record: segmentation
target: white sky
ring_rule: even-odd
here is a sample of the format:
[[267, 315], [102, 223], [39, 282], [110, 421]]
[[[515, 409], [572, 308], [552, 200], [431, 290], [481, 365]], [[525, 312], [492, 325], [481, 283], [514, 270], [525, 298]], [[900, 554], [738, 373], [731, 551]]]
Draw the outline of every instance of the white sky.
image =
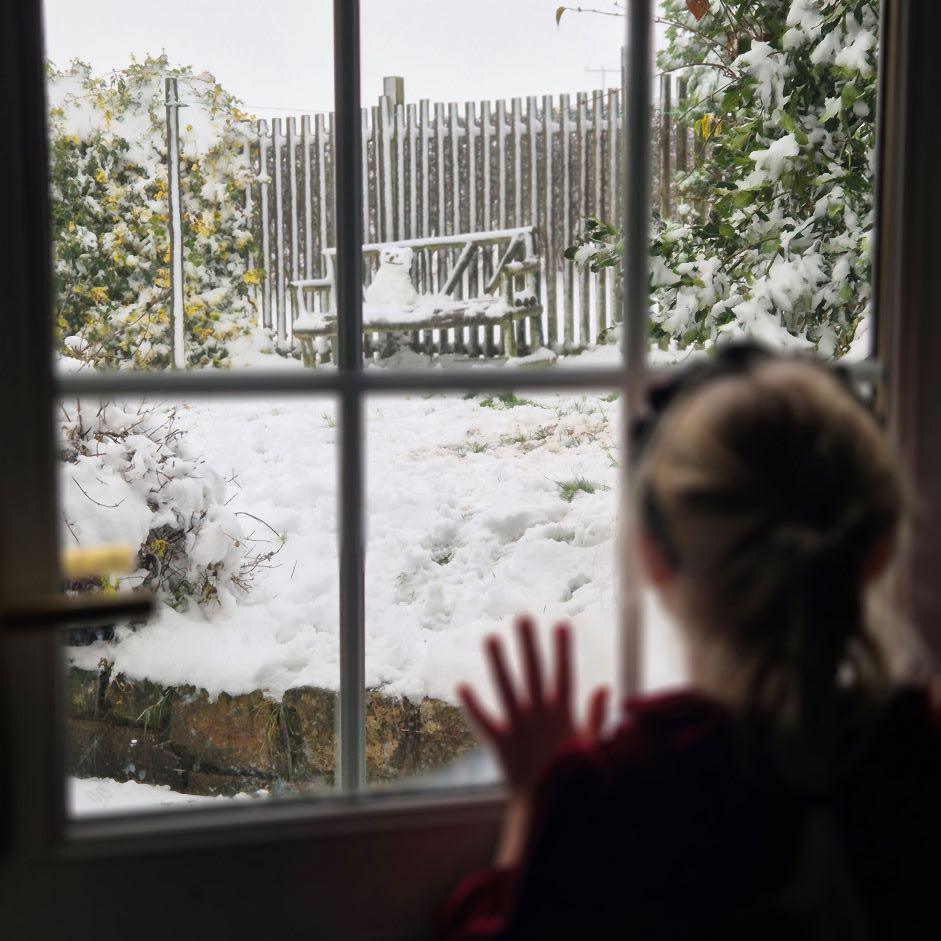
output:
[[[45, 0], [47, 54], [60, 68], [76, 56], [90, 62], [98, 73], [127, 65], [133, 52], [140, 58], [165, 51], [173, 64], [191, 64], [197, 72], [206, 69], [261, 117], [286, 112], [332, 110], [332, 0], [158, 0]], [[363, 100], [371, 104], [379, 94], [383, 75], [403, 75], [406, 99], [465, 100], [580, 91], [601, 87], [601, 75], [586, 72], [586, 68], [618, 67], [625, 21], [607, 16], [566, 14], [559, 29], [553, 15], [559, 0], [362, 0], [363, 38]], [[615, 71], [607, 73], [607, 87], [618, 83]], [[597, 0], [596, 7], [614, 9], [611, 0]]]

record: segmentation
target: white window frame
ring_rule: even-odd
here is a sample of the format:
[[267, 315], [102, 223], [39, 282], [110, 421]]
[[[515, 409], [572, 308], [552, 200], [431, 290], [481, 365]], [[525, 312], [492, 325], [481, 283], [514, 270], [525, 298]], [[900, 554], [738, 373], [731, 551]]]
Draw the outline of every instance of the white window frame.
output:
[[[9, 929], [21, 909], [27, 926], [56, 923], [43, 892], [56, 879], [70, 937], [96, 937], [101, 927], [96, 889], [105, 880], [110, 907], [124, 897], [135, 912], [139, 884], [162, 885], [160, 901], [147, 909], [148, 933], [164, 934], [173, 924], [287, 937], [303, 923], [305, 935], [333, 938], [421, 936], [433, 905], [467, 866], [486, 861], [503, 802], [498, 789], [380, 796], [366, 793], [364, 752], [363, 459], [363, 400], [368, 396], [419, 391], [613, 389], [624, 393], [621, 440], [626, 453], [628, 421], [646, 388], [649, 135], [653, 0], [631, 0], [627, 7], [628, 91], [625, 121], [623, 367], [504, 373], [485, 368], [427, 372], [362, 370], [359, 0], [334, 0], [337, 147], [348, 159], [337, 161], [337, 286], [340, 321], [337, 371], [53, 375], [51, 360], [51, 295], [45, 166], [46, 134], [40, 0], [24, 0], [0, 9], [0, 108], [9, 134], [0, 150], [0, 274], [4, 275], [5, 427], [16, 429], [16, 451], [3, 454], [0, 517], [0, 810], [0, 925]], [[341, 627], [338, 798], [70, 821], [65, 814], [61, 647], [51, 628], [55, 617], [35, 617], [57, 592], [57, 513], [52, 404], [64, 395], [325, 395], [339, 400]], [[880, 89], [891, 120], [880, 121], [879, 163], [887, 169], [880, 187], [876, 289], [880, 312], [906, 311], [879, 321], [879, 355], [886, 366], [886, 410], [900, 449], [910, 462], [917, 487], [941, 504], [941, 447], [923, 433], [941, 418], [935, 366], [941, 350], [941, 316], [929, 279], [941, 266], [941, 250], [923, 244], [916, 256], [903, 252], [905, 232], [931, 234], [941, 188], [921, 154], [937, 152], [941, 136], [935, 122], [921, 121], [920, 89], [928, 88], [930, 13], [910, 0], [884, 0]], [[623, 685], [627, 692], [639, 688], [641, 643], [638, 593], [623, 564]], [[909, 571], [928, 575], [941, 560], [941, 526], [924, 524]], [[911, 592], [910, 609], [918, 623], [941, 626], [939, 600]], [[861, 365], [861, 378], [879, 378], [879, 365]], [[47, 937], [10, 930], [10, 937]]]

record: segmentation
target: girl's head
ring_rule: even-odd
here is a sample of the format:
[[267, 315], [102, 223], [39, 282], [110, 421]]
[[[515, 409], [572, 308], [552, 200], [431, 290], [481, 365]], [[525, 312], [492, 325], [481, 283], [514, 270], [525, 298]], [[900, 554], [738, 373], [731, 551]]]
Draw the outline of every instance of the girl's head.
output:
[[805, 715], [843, 679], [880, 664], [863, 618], [863, 592], [888, 563], [903, 516], [903, 492], [892, 451], [874, 419], [839, 378], [811, 361], [779, 358], [752, 348], [731, 351], [681, 384], [642, 452], [636, 492], [647, 572], [685, 633], [696, 677], [735, 696], [749, 691]]

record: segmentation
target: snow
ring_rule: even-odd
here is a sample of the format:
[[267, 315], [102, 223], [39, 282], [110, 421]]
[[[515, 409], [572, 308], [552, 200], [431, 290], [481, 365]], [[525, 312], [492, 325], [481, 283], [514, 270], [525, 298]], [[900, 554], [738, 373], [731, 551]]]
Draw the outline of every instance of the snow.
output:
[[167, 785], [150, 785], [131, 780], [121, 782], [108, 778], [69, 778], [67, 799], [69, 813], [74, 816], [85, 816], [160, 810], [162, 809], [212, 805], [224, 802], [252, 800], [267, 796], [267, 792], [261, 791], [254, 795], [242, 794], [232, 798], [200, 796], [175, 792]]
[[870, 60], [877, 43], [875, 33], [871, 30], [863, 29], [853, 16], [848, 15], [846, 19], [847, 33], [846, 39], [848, 43], [834, 56], [834, 64], [847, 69], [857, 71], [864, 77], [872, 76], [873, 66]]
[[[521, 401], [456, 395], [381, 397], [368, 403], [366, 613], [368, 686], [414, 697], [427, 695], [453, 701], [457, 681], [485, 681], [480, 645], [485, 634], [508, 632], [518, 612], [536, 613], [544, 630], [561, 618], [574, 622], [581, 675], [586, 686], [616, 680], [617, 654], [618, 405], [603, 396], [544, 394]], [[338, 601], [336, 509], [337, 431], [330, 399], [198, 400], [179, 410], [190, 448], [228, 480], [225, 514], [251, 513], [238, 518], [248, 538], [285, 541], [283, 549], [240, 602], [212, 611], [196, 605], [183, 612], [162, 606], [156, 620], [140, 629], [118, 628], [117, 641], [69, 649], [72, 663], [91, 669], [105, 656], [117, 671], [169, 685], [193, 684], [214, 695], [262, 689], [274, 698], [301, 684], [335, 689], [338, 681]], [[650, 645], [651, 677], [667, 683], [682, 672], [668, 646]], [[207, 560], [226, 547], [209, 526], [205, 551]], [[617, 358], [615, 346], [595, 350]], [[589, 352], [572, 360], [592, 361]]]
[[794, 134], [789, 134], [769, 144], [768, 148], [751, 152], [748, 157], [756, 163], [756, 171], [749, 179], [749, 183], [762, 182], [769, 180], [778, 180], [788, 165], [788, 161], [798, 156], [799, 148]]
[[784, 83], [789, 71], [786, 56], [775, 50], [770, 43], [753, 40], [749, 51], [738, 56], [732, 65], [741, 68], [748, 74], [757, 80], [759, 97], [765, 107], [780, 108], [788, 99], [784, 94]]

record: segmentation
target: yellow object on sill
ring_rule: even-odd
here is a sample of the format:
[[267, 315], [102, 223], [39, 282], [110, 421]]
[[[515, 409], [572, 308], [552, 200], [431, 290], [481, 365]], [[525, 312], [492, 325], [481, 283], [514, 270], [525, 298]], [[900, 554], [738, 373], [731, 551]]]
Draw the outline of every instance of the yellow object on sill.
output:
[[134, 570], [136, 562], [136, 551], [129, 545], [116, 544], [89, 548], [73, 548], [64, 550], [61, 554], [61, 567], [64, 578], [69, 582], [78, 580], [125, 573]]

